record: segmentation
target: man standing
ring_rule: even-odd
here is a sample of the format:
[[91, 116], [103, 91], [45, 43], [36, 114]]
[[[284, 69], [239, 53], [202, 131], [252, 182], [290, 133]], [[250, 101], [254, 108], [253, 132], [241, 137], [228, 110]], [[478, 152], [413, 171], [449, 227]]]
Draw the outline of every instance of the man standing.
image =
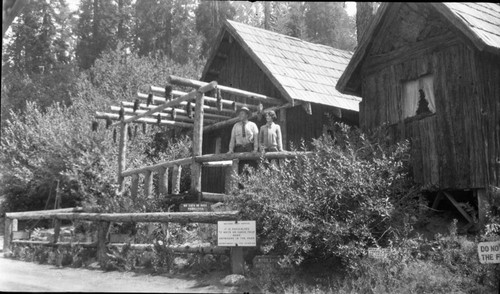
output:
[[[238, 116], [240, 121], [235, 124], [232, 129], [231, 136], [228, 153], [251, 152], [258, 152], [259, 142], [259, 132], [258, 128], [256, 124], [248, 120], [250, 116], [250, 111], [247, 107], [243, 107], [238, 111]], [[240, 173], [242, 172], [244, 164], [248, 164], [251, 166], [256, 167], [256, 162], [253, 160], [240, 160], [238, 171]]]

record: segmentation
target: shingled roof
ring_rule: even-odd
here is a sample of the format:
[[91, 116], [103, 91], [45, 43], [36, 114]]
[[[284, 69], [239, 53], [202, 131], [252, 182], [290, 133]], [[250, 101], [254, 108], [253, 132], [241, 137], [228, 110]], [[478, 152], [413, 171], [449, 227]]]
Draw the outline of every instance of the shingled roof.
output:
[[[331, 106], [349, 110], [359, 111], [359, 103], [361, 99], [357, 97], [343, 94], [336, 90], [335, 86], [351, 57], [352, 52], [336, 49], [328, 46], [316, 44], [270, 31], [231, 21], [226, 21], [222, 30], [227, 30], [242, 46], [245, 50], [256, 62], [263, 71], [287, 99], [309, 102]], [[210, 64], [210, 59], [204, 70], [203, 76], [205, 76]]]
[[[422, 3], [422, 5], [428, 5], [433, 8], [468, 38], [475, 45], [478, 50], [489, 52], [496, 55], [500, 55], [500, 5], [495, 3]], [[354, 84], [357, 84], [355, 74], [365, 56], [368, 52], [373, 40], [377, 34], [385, 19], [396, 16], [389, 10], [402, 4], [401, 3], [391, 2], [383, 2], [379, 8], [376, 14], [372, 19], [369, 26], [363, 35], [348, 65], [339, 79], [336, 87], [340, 92], [359, 95], [359, 91], [354, 90], [348, 84], [352, 78]]]

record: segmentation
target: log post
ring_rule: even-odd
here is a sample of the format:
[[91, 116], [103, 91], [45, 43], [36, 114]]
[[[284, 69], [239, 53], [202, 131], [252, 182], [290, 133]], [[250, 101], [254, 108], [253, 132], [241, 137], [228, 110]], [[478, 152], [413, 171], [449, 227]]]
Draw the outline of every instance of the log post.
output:
[[172, 174], [172, 194], [179, 194], [180, 192], [180, 184], [181, 180], [182, 166], [178, 165], [176, 165], [173, 167]]
[[243, 248], [241, 247], [231, 247], [230, 257], [231, 259], [231, 264], [232, 274], [235, 274], [244, 275], [244, 267]]
[[285, 108], [281, 108], [279, 111], [279, 124], [281, 128], [282, 138], [283, 149], [286, 150], [288, 149], [287, 127], [286, 122], [286, 110]]
[[220, 154], [221, 152], [221, 144], [222, 146], [221, 142], [222, 140], [220, 136], [219, 135], [216, 139], [215, 144], [215, 154]]
[[168, 168], [162, 168], [159, 173], [159, 196], [162, 196], [168, 194], [168, 174], [169, 176]]
[[138, 195], [139, 183], [139, 174], [134, 174], [133, 176], [132, 174], [132, 178], [131, 195], [132, 199], [136, 199]]
[[196, 95], [195, 118], [194, 122], [193, 139], [193, 160], [191, 164], [191, 193], [198, 196], [198, 201], [201, 201], [201, 184], [202, 168], [202, 164], [195, 161], [194, 157], [202, 155], [203, 129], [203, 120], [204, 112], [203, 108], [204, 98], [204, 94], [200, 92]]
[[491, 210], [490, 204], [488, 201], [487, 193], [486, 189], [479, 189], [475, 191], [475, 193], [477, 198], [478, 208], [478, 221], [480, 226], [484, 225], [486, 221], [486, 217], [487, 213]]
[[13, 220], [9, 218], [5, 217], [5, 221], [4, 223], [5, 227], [4, 234], [4, 239], [3, 252], [6, 253], [10, 252], [11, 250], [12, 233], [13, 225]]
[[123, 171], [125, 171], [126, 165], [126, 155], [127, 143], [128, 137], [127, 139], [128, 131], [127, 133], [128, 124], [124, 123], [121, 124], [120, 133], [119, 145], [118, 156], [118, 178], [119, 190], [121, 193], [124, 189], [124, 178], [122, 175]]
[[153, 182], [152, 171], [148, 170], [147, 172], [146, 170], [144, 181], [144, 193], [146, 198], [150, 198], [152, 194]]
[[107, 234], [109, 227], [110, 223], [105, 221], [102, 221], [98, 223], [97, 245], [97, 255], [98, 261], [102, 269], [104, 269], [106, 265], [108, 257], [107, 256], [107, 250], [106, 246], [107, 240]]
[[60, 233], [61, 221], [62, 220], [56, 219], [54, 221], [54, 233], [52, 243], [57, 243], [59, 238]]

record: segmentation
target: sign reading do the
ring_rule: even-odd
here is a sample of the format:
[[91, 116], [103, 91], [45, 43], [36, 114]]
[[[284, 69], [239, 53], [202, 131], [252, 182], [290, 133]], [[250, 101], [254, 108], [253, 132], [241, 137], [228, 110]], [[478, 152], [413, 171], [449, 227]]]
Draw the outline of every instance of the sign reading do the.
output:
[[249, 247], [256, 246], [256, 221], [218, 221], [218, 246], [229, 246], [233, 247], [240, 246], [244, 246]]
[[482, 242], [478, 244], [478, 248], [479, 262], [483, 264], [496, 263], [500, 263], [500, 239], [499, 241], [487, 242]]

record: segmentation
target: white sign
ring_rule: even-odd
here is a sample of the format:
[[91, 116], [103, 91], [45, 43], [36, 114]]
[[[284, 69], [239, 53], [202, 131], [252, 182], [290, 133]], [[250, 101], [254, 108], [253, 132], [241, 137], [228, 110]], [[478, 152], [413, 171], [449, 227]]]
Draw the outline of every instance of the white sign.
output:
[[500, 239], [499, 241], [487, 242], [482, 242], [478, 244], [478, 248], [479, 262], [483, 264], [496, 263], [500, 263]]
[[256, 221], [218, 221], [218, 246], [245, 246], [247, 247], [256, 246]]
[[368, 248], [368, 256], [377, 259], [382, 259], [386, 258], [388, 253], [389, 253], [389, 249], [383, 248], [371, 247], [373, 248]]

